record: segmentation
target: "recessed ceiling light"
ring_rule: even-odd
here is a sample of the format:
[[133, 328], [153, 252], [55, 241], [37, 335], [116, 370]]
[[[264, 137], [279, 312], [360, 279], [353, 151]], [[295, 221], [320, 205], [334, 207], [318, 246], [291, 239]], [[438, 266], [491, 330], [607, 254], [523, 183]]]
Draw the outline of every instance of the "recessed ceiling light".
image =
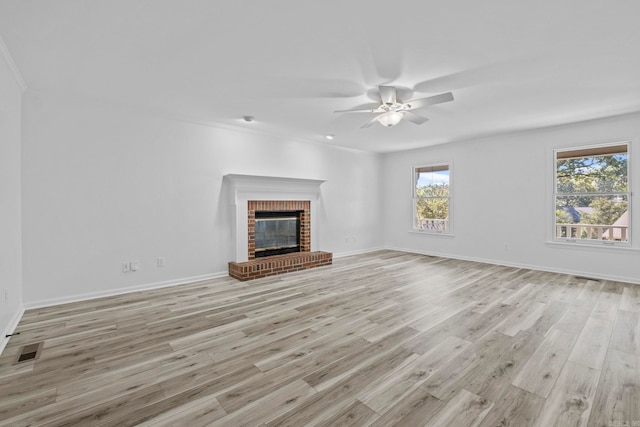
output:
[[329, 134], [325, 135], [325, 138], [329, 140], [333, 140], [334, 139], [334, 135], [332, 134]]
[[254, 121], [254, 117], [252, 116], [243, 116], [243, 120], [246, 122], [252, 122]]

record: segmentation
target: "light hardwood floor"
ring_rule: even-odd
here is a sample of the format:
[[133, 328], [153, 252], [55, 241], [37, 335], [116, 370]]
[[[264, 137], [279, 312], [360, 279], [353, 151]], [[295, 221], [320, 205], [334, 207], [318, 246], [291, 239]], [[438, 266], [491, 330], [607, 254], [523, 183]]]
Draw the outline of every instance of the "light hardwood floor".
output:
[[[332, 266], [242, 283], [228, 278], [27, 311], [0, 358], [0, 425], [163, 426], [304, 426], [308, 425], [417, 426], [640, 426], [640, 286], [636, 285], [388, 251], [337, 259]], [[44, 342], [41, 355], [37, 360], [14, 364], [21, 345]]]

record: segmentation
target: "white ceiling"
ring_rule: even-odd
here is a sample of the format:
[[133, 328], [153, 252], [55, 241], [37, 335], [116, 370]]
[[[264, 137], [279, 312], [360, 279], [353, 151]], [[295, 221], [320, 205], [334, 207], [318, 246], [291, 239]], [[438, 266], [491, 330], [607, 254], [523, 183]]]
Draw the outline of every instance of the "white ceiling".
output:
[[[94, 98], [203, 123], [253, 128], [261, 132], [363, 150], [386, 152], [467, 139], [477, 136], [573, 122], [640, 111], [640, 1], [618, 1], [487, 1], [237, 0], [0, 0], [0, 32], [30, 90]], [[336, 114], [332, 112], [374, 102], [380, 84], [401, 86], [410, 100], [451, 91], [456, 101], [417, 110], [431, 120], [420, 126], [405, 121], [390, 129], [376, 124], [364, 130], [359, 127], [370, 118], [365, 114]], [[257, 120], [249, 125], [240, 119], [248, 114]], [[333, 141], [325, 140], [324, 134], [336, 134]]]

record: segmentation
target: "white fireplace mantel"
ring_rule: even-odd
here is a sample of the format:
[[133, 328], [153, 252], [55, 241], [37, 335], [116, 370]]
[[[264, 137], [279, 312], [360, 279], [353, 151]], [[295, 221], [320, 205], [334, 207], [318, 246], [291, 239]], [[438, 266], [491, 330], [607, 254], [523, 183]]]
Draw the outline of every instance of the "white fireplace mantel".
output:
[[243, 262], [248, 260], [248, 200], [310, 200], [311, 232], [311, 251], [319, 250], [317, 213], [321, 195], [320, 186], [327, 180], [265, 176], [233, 174], [226, 174], [224, 178], [224, 185], [228, 186], [229, 202], [233, 211], [231, 215], [233, 222], [231, 226], [231, 239], [235, 244], [235, 262]]

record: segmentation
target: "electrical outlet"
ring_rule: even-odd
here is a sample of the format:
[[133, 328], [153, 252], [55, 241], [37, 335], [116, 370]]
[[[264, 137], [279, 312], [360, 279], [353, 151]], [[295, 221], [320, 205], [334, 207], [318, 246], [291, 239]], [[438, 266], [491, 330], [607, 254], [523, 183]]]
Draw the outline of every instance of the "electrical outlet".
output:
[[165, 267], [166, 262], [166, 258], [164, 257], [158, 257], [157, 260], [157, 267], [161, 268]]
[[139, 267], [139, 262], [138, 260], [134, 260], [130, 262], [130, 270], [133, 271], [138, 271]]
[[131, 271], [130, 267], [130, 263], [128, 262], [123, 262], [122, 265], [122, 272], [125, 273], [129, 272]]

